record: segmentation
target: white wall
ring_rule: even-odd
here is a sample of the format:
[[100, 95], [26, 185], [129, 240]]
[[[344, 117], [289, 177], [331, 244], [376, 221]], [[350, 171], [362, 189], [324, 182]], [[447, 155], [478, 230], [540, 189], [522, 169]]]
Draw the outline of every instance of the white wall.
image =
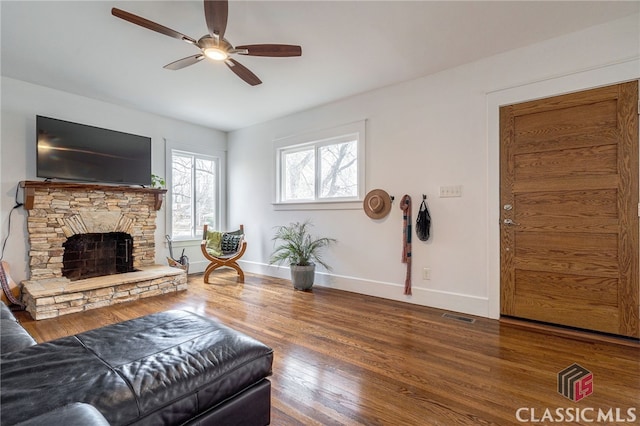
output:
[[[505, 101], [511, 103], [623, 81], [640, 77], [639, 16], [628, 18], [482, 60], [419, 79], [392, 86], [230, 133], [228, 141], [229, 224], [243, 223], [250, 242], [242, 265], [247, 271], [287, 277], [288, 271], [268, 265], [274, 226], [308, 218], [314, 222], [317, 233], [339, 239], [339, 243], [327, 253], [326, 259], [334, 268], [332, 273], [322, 275], [317, 284], [366, 294], [496, 318], [499, 304], [498, 245], [498, 161], [497, 108]], [[274, 166], [272, 147], [275, 139], [352, 122], [367, 118], [366, 189], [382, 188], [396, 197], [391, 213], [384, 220], [372, 221], [360, 210], [275, 211], [272, 205]], [[405, 266], [401, 262], [402, 214], [397, 203], [405, 193], [412, 196], [414, 222], [422, 194], [427, 195], [432, 218], [432, 238], [426, 243], [413, 238], [413, 296], [403, 296]], [[438, 198], [439, 186], [463, 185], [462, 198]], [[426, 267], [431, 269], [431, 279], [423, 282], [421, 270]]]
[[[7, 230], [9, 212], [14, 205], [14, 195], [19, 181], [36, 179], [35, 147], [36, 139], [35, 116], [41, 115], [152, 137], [152, 172], [166, 178], [165, 163], [165, 139], [173, 141], [183, 141], [190, 146], [201, 146], [222, 151], [226, 150], [226, 133], [219, 131], [78, 96], [71, 94], [3, 77], [1, 81], [2, 96], [1, 101], [0, 199], [1, 223], [0, 237], [4, 240]], [[27, 278], [28, 262], [28, 244], [26, 240], [26, 211], [19, 207], [12, 215], [11, 231], [3, 257], [10, 265], [13, 279], [17, 282]], [[165, 242], [165, 215], [167, 207], [166, 201], [158, 215], [156, 237], [156, 261], [165, 265], [168, 252]], [[200, 255], [198, 247], [192, 247], [186, 254], [195, 259]]]

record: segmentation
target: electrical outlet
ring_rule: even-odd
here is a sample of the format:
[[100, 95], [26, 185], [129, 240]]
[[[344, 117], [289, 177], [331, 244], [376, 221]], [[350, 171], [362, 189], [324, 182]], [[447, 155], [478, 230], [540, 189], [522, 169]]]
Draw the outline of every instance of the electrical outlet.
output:
[[423, 268], [423, 280], [430, 280], [431, 276], [431, 272], [430, 268]]
[[462, 195], [462, 185], [453, 185], [451, 186], [441, 186], [440, 189], [440, 198], [461, 197]]

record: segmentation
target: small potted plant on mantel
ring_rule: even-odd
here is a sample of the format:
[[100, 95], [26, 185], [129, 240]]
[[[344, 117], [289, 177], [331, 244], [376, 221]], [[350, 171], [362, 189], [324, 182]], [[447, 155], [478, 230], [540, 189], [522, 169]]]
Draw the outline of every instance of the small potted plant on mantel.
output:
[[286, 226], [280, 226], [276, 227], [276, 232], [273, 238], [275, 247], [270, 259], [270, 264], [288, 262], [290, 266], [291, 278], [294, 288], [300, 290], [306, 291], [310, 290], [314, 283], [315, 269], [316, 263], [324, 266], [328, 271], [332, 268], [324, 262], [320, 257], [322, 249], [338, 241], [332, 238], [322, 237], [318, 238], [310, 235], [309, 230], [312, 224], [308, 220], [302, 223], [298, 222], [292, 223]]
[[154, 174], [151, 174], [151, 184], [152, 188], [162, 189], [165, 187], [166, 183], [164, 179], [164, 178]]

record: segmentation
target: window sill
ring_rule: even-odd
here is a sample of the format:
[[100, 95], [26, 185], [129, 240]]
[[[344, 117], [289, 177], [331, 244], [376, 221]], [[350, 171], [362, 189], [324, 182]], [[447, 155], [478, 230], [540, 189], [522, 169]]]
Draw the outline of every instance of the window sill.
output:
[[286, 203], [272, 203], [274, 211], [289, 211], [320, 210], [357, 210], [362, 209], [362, 201], [345, 201], [343, 202], [308, 202]]

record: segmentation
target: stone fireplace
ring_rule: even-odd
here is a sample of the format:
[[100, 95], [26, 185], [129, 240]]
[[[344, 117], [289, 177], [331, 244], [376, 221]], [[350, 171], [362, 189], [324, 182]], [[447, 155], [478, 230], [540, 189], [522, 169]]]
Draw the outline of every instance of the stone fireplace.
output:
[[186, 289], [186, 273], [179, 269], [155, 264], [155, 246], [156, 212], [160, 209], [165, 190], [136, 187], [67, 183], [26, 181], [21, 183], [25, 196], [24, 205], [28, 212], [27, 226], [29, 245], [29, 280], [23, 282], [23, 298], [32, 317], [42, 319], [170, 292]]

